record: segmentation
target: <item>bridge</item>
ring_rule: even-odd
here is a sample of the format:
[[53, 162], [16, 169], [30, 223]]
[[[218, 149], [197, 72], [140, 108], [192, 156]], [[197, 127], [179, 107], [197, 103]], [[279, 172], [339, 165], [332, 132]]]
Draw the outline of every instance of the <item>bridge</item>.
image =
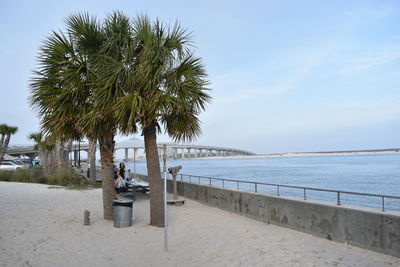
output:
[[[179, 159], [193, 158], [216, 157], [239, 156], [245, 156], [256, 155], [256, 153], [244, 150], [225, 147], [209, 146], [189, 144], [181, 144], [170, 142], [159, 142], [157, 145], [159, 157], [162, 159], [164, 155], [164, 144], [166, 147], [166, 154], [168, 158]], [[145, 155], [145, 147], [143, 141], [139, 140], [126, 140], [128, 141], [116, 142], [114, 152], [114, 158], [117, 150], [124, 150], [124, 161], [139, 160], [139, 152], [143, 152]], [[25, 145], [23, 146], [10, 146], [7, 150], [7, 154], [14, 156], [26, 156], [32, 159], [37, 156], [38, 151], [36, 151], [32, 145]], [[80, 151], [88, 152], [89, 146], [87, 142], [77, 142], [72, 145], [71, 151], [74, 161], [78, 160], [80, 157]]]

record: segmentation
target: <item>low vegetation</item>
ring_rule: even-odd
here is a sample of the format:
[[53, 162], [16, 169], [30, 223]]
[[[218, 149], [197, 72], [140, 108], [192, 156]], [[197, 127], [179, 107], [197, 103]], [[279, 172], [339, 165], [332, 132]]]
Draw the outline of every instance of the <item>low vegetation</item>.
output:
[[15, 171], [0, 171], [0, 181], [16, 182], [33, 183], [47, 184], [51, 185], [66, 186], [73, 189], [80, 189], [92, 187], [99, 187], [102, 185], [97, 185], [87, 180], [82, 178], [71, 168], [66, 168], [58, 170], [52, 175], [46, 175], [41, 166], [28, 169], [19, 169]]

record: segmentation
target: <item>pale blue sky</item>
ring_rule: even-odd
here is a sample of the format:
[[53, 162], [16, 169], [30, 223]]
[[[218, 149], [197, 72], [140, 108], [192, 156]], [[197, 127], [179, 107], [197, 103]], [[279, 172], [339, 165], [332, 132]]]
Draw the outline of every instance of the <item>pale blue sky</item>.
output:
[[[0, 122], [19, 127], [19, 131], [12, 139], [12, 144], [24, 144], [29, 142], [25, 136], [38, 129], [38, 120], [27, 105], [29, 79], [34, 68], [39, 45], [50, 32], [63, 27], [65, 17], [76, 11], [87, 11], [101, 19], [111, 10], [120, 10], [132, 17], [139, 13], [146, 13], [153, 19], [157, 17], [166, 22], [178, 20], [193, 33], [197, 48], [197, 56], [203, 57], [211, 84], [214, 102], [201, 117], [203, 124], [203, 136], [195, 143], [241, 148], [261, 153], [382, 148], [400, 147], [400, 1], [305, 1], [98, 1], [21, 1], [1, 0], [0, 5], [0, 36], [1, 118]], [[167, 141], [167, 137], [161, 136], [158, 140]]]

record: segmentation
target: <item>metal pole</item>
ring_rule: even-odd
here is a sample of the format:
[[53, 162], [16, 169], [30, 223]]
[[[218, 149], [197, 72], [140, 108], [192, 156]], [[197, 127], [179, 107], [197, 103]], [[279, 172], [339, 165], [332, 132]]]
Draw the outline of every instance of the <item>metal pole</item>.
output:
[[136, 175], [136, 157], [135, 152], [136, 152], [134, 147], [133, 165], [134, 169], [134, 175]]
[[79, 139], [78, 146], [78, 167], [81, 168], [80, 159], [80, 141]]
[[167, 181], [166, 183], [167, 177], [166, 158], [166, 146], [164, 143], [163, 148], [163, 162], [164, 180], [164, 251], [167, 252], [168, 252], [167, 232]]

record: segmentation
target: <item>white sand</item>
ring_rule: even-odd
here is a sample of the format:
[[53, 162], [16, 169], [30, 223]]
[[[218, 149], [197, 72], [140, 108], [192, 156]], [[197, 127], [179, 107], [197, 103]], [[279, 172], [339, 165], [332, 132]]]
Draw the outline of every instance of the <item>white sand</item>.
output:
[[[163, 252], [163, 228], [149, 226], [149, 203], [147, 199], [141, 199], [134, 202], [134, 213], [136, 220], [131, 228], [114, 228], [112, 221], [102, 220], [101, 189], [80, 191], [61, 189], [50, 189], [45, 185], [0, 182], [0, 266], [337, 266], [400, 266], [400, 259], [386, 255], [322, 239], [306, 234], [260, 222], [191, 201], [187, 201], [184, 206], [169, 206], [169, 253]], [[83, 212], [87, 208], [91, 213], [92, 225], [83, 227]]]

